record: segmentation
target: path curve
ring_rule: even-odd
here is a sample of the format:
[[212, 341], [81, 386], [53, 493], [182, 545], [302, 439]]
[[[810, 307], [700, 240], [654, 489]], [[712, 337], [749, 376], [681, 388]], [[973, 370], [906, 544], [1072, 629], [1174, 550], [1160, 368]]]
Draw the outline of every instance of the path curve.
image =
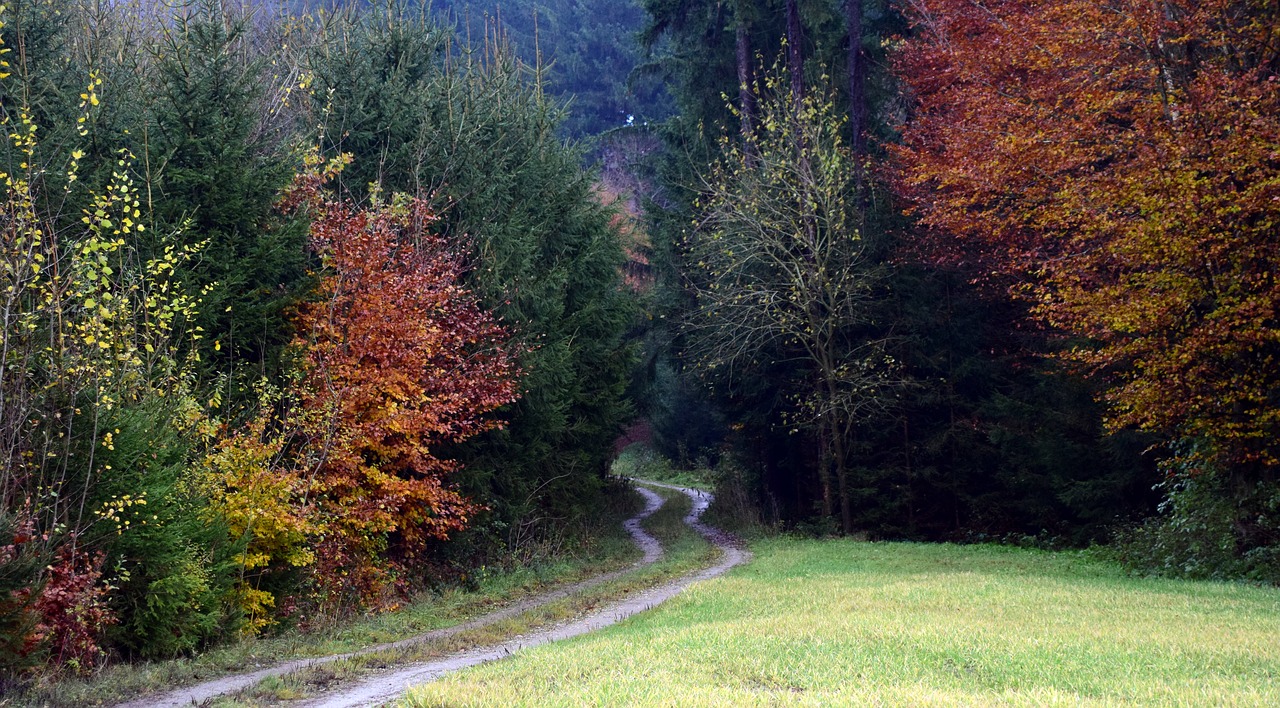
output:
[[722, 559], [713, 566], [684, 576], [605, 607], [570, 623], [530, 633], [496, 645], [474, 649], [436, 660], [402, 667], [336, 691], [304, 704], [313, 708], [353, 708], [379, 705], [397, 699], [411, 686], [436, 680], [445, 674], [468, 667], [504, 658], [522, 649], [533, 647], [592, 632], [649, 609], [675, 596], [691, 584], [719, 576], [750, 558], [750, 553], [741, 547], [733, 536], [702, 523], [699, 519], [714, 497], [709, 492], [643, 480], [633, 480], [645, 484], [677, 490], [690, 497], [693, 503], [685, 522], [722, 550]]
[[641, 527], [642, 522], [658, 510], [665, 503], [661, 496], [648, 489], [637, 487], [637, 491], [644, 497], [645, 509], [622, 524], [643, 554], [642, 559], [625, 568], [595, 576], [513, 604], [460, 624], [424, 633], [402, 640], [374, 645], [353, 652], [289, 661], [251, 672], [227, 676], [163, 693], [149, 695], [120, 704], [116, 708], [178, 708], [199, 703], [244, 689], [266, 678], [365, 654], [395, 649], [449, 637], [465, 631], [490, 625], [617, 579], [637, 568], [655, 563], [664, 554], [660, 542]]

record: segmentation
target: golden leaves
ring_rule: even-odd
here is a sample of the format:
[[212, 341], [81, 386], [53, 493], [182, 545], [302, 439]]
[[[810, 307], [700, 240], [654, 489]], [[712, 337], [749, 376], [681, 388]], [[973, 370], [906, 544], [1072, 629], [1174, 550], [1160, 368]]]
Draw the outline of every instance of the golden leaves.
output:
[[911, 199], [927, 230], [923, 249], [934, 261], [967, 267], [1031, 300], [1040, 319], [1091, 342], [1062, 355], [1111, 381], [1112, 426], [1139, 426], [1171, 435], [1207, 438], [1230, 460], [1280, 462], [1273, 391], [1280, 385], [1277, 262], [1274, 225], [1280, 221], [1280, 89], [1264, 57], [1274, 56], [1274, 32], [1257, 29], [1280, 24], [1273, 6], [1232, 2], [1120, 3], [1123, 10], [1082, 0], [1044, 4], [1008, 3], [979, 11], [971, 2], [937, 0], [928, 16], [914, 16], [918, 35], [905, 43], [894, 64], [921, 103], [897, 153], [899, 192]]

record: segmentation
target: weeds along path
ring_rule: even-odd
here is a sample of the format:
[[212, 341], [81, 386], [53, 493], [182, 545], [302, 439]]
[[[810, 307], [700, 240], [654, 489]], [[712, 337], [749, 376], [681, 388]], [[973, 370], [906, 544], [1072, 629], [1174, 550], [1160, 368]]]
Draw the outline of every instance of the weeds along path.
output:
[[294, 660], [251, 672], [227, 676], [163, 693], [148, 695], [120, 705], [116, 708], [175, 708], [197, 704], [247, 688], [269, 677], [278, 676], [311, 667], [373, 653], [397, 649], [450, 637], [466, 631], [491, 625], [617, 579], [641, 567], [655, 563], [664, 555], [660, 542], [641, 527], [642, 522], [661, 508], [664, 502], [662, 496], [638, 486], [637, 490], [644, 498], [645, 508], [635, 516], [624, 522], [624, 526], [643, 555], [641, 560], [625, 568], [595, 576], [524, 600], [457, 625], [430, 631], [402, 640], [370, 646], [355, 652]]
[[[379, 705], [397, 699], [412, 685], [430, 682], [447, 673], [475, 665], [504, 658], [518, 651], [595, 631], [653, 607], [675, 596], [691, 584], [718, 576], [749, 559], [750, 553], [739, 547], [732, 536], [702, 523], [699, 519], [713, 498], [710, 493], [692, 489], [642, 480], [635, 481], [679, 491], [692, 498], [692, 510], [684, 521], [718, 547], [722, 553], [721, 560], [713, 566], [684, 576], [604, 607], [570, 623], [533, 632], [496, 645], [474, 649], [432, 661], [404, 666], [328, 694], [305, 704], [318, 708], [350, 708]], [[635, 536], [636, 527], [627, 526]]]

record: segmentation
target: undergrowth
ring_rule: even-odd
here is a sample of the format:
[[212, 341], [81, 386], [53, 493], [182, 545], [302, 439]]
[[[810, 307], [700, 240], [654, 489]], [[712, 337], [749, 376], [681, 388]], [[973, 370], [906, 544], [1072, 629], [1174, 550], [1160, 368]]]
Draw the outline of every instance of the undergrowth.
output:
[[86, 677], [42, 681], [0, 698], [0, 706], [84, 706], [107, 705], [164, 690], [296, 659], [352, 652], [373, 645], [405, 639], [427, 631], [452, 626], [564, 584], [623, 567], [639, 558], [639, 553], [620, 524], [639, 510], [640, 500], [629, 493], [620, 501], [607, 505], [608, 515], [591, 528], [583, 529], [572, 547], [557, 546], [558, 554], [528, 558], [527, 562], [509, 567], [482, 567], [450, 584], [412, 598], [395, 611], [347, 618], [341, 622], [304, 632], [289, 630], [274, 636], [247, 639], [190, 656], [171, 660], [112, 664]]

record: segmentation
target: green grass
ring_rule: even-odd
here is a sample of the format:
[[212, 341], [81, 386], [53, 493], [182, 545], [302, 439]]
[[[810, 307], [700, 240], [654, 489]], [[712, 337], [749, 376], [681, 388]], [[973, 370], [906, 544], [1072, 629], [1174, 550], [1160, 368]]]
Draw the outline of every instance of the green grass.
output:
[[581, 537], [573, 552], [540, 559], [505, 570], [490, 570], [479, 576], [474, 588], [455, 587], [420, 596], [398, 611], [358, 618], [312, 633], [288, 632], [280, 636], [248, 640], [218, 647], [196, 656], [168, 661], [117, 664], [89, 677], [40, 681], [20, 693], [0, 696], [0, 706], [79, 706], [108, 705], [149, 693], [263, 667], [291, 659], [353, 652], [369, 645], [399, 640], [438, 628], [452, 626], [560, 585], [619, 568], [637, 560], [640, 554], [619, 524], [640, 509], [638, 498], [613, 510], [613, 516], [599, 528]]
[[995, 547], [774, 539], [755, 544], [756, 560], [725, 577], [695, 586], [662, 607], [590, 636], [542, 647], [414, 689], [405, 703], [411, 706], [532, 705], [906, 705], [1280, 705], [1280, 590], [1223, 583], [1137, 579], [1126, 576], [1117, 566], [1077, 553], [1055, 553]]
[[661, 509], [644, 521], [643, 526], [663, 543], [664, 557], [652, 565], [641, 568], [616, 580], [492, 625], [464, 632], [449, 638], [382, 652], [376, 652], [305, 669], [282, 676], [269, 678], [250, 688], [214, 702], [214, 706], [258, 706], [313, 697], [324, 690], [346, 682], [354, 681], [384, 668], [429, 660], [475, 647], [496, 644], [521, 634], [571, 619], [632, 593], [661, 583], [710, 564], [718, 557], [718, 551], [681, 522], [691, 507], [689, 499], [681, 493], [662, 489], [654, 489], [668, 501]]
[[711, 490], [715, 485], [712, 471], [703, 467], [687, 470], [674, 467], [671, 461], [644, 443], [633, 443], [624, 449], [612, 464], [611, 471], [615, 476], [644, 479], [698, 489]]

